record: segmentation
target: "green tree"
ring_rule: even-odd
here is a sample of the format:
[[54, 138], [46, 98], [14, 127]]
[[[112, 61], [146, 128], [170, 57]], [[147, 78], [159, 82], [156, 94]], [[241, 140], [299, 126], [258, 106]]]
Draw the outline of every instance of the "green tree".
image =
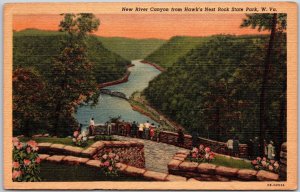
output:
[[24, 134], [25, 136], [29, 136], [37, 130], [35, 129], [41, 129], [41, 126], [47, 126], [42, 123], [48, 116], [47, 106], [48, 96], [45, 91], [46, 85], [42, 78], [34, 70], [21, 68], [16, 68], [13, 73], [13, 129], [15, 134]]
[[52, 100], [54, 111], [53, 134], [60, 136], [64, 136], [70, 133], [73, 126], [77, 126], [77, 121], [74, 119], [73, 114], [78, 106], [84, 102], [93, 104], [97, 103], [98, 98], [97, 85], [92, 71], [93, 67], [87, 57], [87, 46], [86, 42], [88, 34], [98, 30], [100, 22], [93, 14], [85, 13], [78, 14], [63, 14], [65, 18], [61, 21], [59, 26], [61, 31], [66, 33], [64, 40], [62, 41], [60, 53], [54, 60], [52, 64], [50, 73], [52, 77], [49, 81], [50, 88], [52, 93]]
[[[270, 73], [271, 63], [273, 62], [272, 58], [275, 53], [274, 53], [276, 41], [276, 33], [280, 31], [281, 32], [286, 30], [286, 14], [279, 14], [276, 13], [272, 14], [246, 14], [247, 18], [243, 20], [241, 27], [247, 27], [258, 28], [259, 31], [266, 30], [270, 31], [270, 36], [267, 50], [264, 62], [264, 71], [263, 73], [260, 94], [260, 116], [259, 120], [260, 136], [260, 144], [264, 143], [267, 121], [266, 97], [266, 93], [268, 86], [268, 82], [270, 77]], [[261, 145], [261, 154], [263, 151], [263, 145]]]

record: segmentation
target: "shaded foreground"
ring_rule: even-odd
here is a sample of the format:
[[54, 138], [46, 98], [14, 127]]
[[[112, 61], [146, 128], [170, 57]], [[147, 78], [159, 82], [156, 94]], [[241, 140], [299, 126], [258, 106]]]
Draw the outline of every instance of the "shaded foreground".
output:
[[46, 162], [42, 162], [41, 165], [41, 171], [40, 175], [42, 179], [42, 181], [147, 181], [140, 177], [136, 177], [124, 175], [120, 174], [120, 175], [116, 177], [112, 176], [107, 176], [96, 168], [84, 166], [85, 165], [69, 165], [52, 163]]

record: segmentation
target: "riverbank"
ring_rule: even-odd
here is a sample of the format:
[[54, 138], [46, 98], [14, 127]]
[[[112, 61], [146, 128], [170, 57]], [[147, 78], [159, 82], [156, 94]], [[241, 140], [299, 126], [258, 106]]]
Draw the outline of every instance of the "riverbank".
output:
[[124, 76], [121, 78], [117, 80], [112, 81], [99, 84], [99, 87], [97, 88], [101, 88], [100, 89], [105, 87], [119, 84], [126, 82], [127, 82], [130, 75], [130, 71], [128, 71], [129, 68], [134, 66], [134, 64], [129, 64], [131, 65], [127, 65], [127, 70]]
[[148, 64], [154, 67], [158, 70], [162, 72], [166, 71], [164, 70], [167, 70], [162, 67], [154, 63], [149, 62], [144, 60], [140, 61], [141, 63]]
[[133, 110], [137, 111], [142, 114], [146, 116], [159, 123], [163, 128], [163, 130], [168, 131], [177, 132], [177, 130], [181, 128], [181, 129], [186, 130], [181, 126], [179, 125], [165, 117], [162, 113], [152, 107], [143, 97], [140, 92], [134, 92], [128, 100]]

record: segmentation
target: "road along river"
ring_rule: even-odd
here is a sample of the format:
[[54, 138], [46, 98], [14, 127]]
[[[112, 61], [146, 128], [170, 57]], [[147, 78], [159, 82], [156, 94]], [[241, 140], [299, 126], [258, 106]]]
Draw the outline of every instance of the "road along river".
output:
[[[136, 111], [132, 110], [131, 105], [126, 100], [116, 97], [108, 96], [110, 95], [101, 94], [97, 105], [92, 107], [90, 106], [83, 106], [78, 108], [77, 112], [75, 116], [78, 121], [85, 126], [87, 126], [91, 117], [94, 117], [96, 124], [104, 123], [110, 119], [110, 117], [116, 117], [121, 116], [122, 120], [129, 121], [136, 121], [140, 123], [143, 123], [147, 121], [156, 123], [148, 117]], [[149, 82], [161, 72], [154, 67], [150, 65], [144, 64], [140, 62], [142, 60], [133, 60], [132, 63], [135, 66], [128, 68], [131, 72], [129, 78], [127, 82], [110, 86], [104, 88], [114, 91], [125, 93], [128, 99], [132, 93], [136, 91], [141, 91], [147, 87]]]

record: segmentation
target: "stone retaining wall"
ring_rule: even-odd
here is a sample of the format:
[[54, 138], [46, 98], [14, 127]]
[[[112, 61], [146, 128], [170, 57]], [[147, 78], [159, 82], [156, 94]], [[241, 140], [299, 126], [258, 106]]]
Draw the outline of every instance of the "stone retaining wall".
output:
[[[198, 137], [198, 144], [202, 144], [206, 146], [210, 146], [211, 149], [217, 153], [223, 154], [227, 154], [228, 153], [227, 150], [226, 143], [212, 140], [200, 137]], [[177, 145], [177, 142], [178, 134], [173, 132], [163, 131], [159, 133], [159, 141], [165, 143], [173, 145]], [[248, 156], [248, 148], [247, 144], [240, 144], [239, 147], [239, 157], [243, 158], [247, 158]], [[190, 135], [185, 135], [184, 144], [183, 148], [191, 149], [192, 147], [192, 136]]]
[[[143, 168], [139, 168], [122, 163], [117, 163], [116, 165], [119, 170], [122, 174], [139, 177], [141, 177], [147, 180], [152, 181], [198, 181], [196, 180], [192, 180], [185, 177], [170, 174], [151, 171]], [[75, 165], [79, 165], [88, 166], [96, 168], [100, 168], [100, 160], [91, 159], [83, 157], [72, 156], [68, 155], [54, 155], [52, 156], [48, 154], [39, 154], [40, 160], [41, 158], [41, 163], [45, 161], [47, 161], [53, 163], [58, 163]]]
[[120, 157], [120, 162], [124, 163], [138, 167], [143, 168], [145, 167], [144, 146], [142, 142], [128, 141], [97, 141], [89, 147], [85, 149], [78, 147], [65, 145], [61, 144], [43, 143], [38, 143], [39, 153], [47, 154], [52, 155], [60, 155], [75, 156], [87, 158], [96, 159], [101, 156], [108, 152], [112, 152]]
[[287, 176], [287, 144], [286, 142], [281, 145], [280, 158], [280, 164], [281, 162], [280, 169], [280, 175], [283, 180], [286, 180]]
[[279, 181], [279, 175], [274, 173], [261, 170], [259, 171], [247, 169], [240, 169], [222, 166], [218, 166], [213, 164], [207, 163], [201, 163], [191, 162], [185, 161], [189, 153], [185, 151], [178, 151], [168, 165], [168, 169], [170, 174], [179, 175], [184, 177], [191, 178], [201, 181]]

